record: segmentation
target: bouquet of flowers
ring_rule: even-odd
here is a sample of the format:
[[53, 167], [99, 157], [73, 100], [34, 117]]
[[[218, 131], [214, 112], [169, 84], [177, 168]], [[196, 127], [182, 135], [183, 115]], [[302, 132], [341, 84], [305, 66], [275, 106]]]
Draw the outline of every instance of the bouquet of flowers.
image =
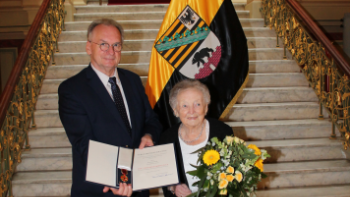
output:
[[201, 179], [192, 185], [198, 186], [198, 191], [189, 195], [190, 197], [197, 196], [201, 196], [212, 197], [222, 195], [232, 197], [249, 196], [253, 195], [259, 181], [267, 176], [263, 173], [263, 161], [268, 157], [270, 157], [266, 150], [260, 149], [255, 145], [251, 144], [247, 146], [243, 140], [239, 138], [230, 136], [226, 136], [222, 143], [215, 137], [210, 140], [205, 147], [196, 151], [199, 155], [198, 166], [192, 166], [197, 169], [186, 173]]

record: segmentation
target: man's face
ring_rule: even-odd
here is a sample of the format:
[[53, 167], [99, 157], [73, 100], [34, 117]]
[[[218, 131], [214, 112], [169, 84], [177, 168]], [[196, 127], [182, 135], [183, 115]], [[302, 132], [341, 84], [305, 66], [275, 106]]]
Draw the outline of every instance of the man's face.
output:
[[112, 46], [106, 51], [101, 51], [99, 44], [103, 43], [107, 43], [110, 45], [117, 43], [122, 43], [121, 35], [118, 29], [113, 26], [99, 25], [94, 28], [86, 45], [86, 52], [90, 55], [91, 63], [100, 71], [109, 76], [114, 75], [114, 68], [119, 64], [121, 57], [121, 51], [115, 53]]

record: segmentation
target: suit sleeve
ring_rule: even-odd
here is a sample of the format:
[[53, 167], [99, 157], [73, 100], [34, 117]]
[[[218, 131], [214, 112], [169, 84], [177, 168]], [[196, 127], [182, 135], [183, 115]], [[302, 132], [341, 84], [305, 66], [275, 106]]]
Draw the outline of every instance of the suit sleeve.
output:
[[64, 85], [61, 85], [58, 90], [59, 96], [59, 115], [67, 135], [72, 146], [80, 155], [86, 166], [87, 160], [87, 153], [88, 149], [89, 141], [92, 137], [92, 133], [91, 128], [92, 128], [88, 119], [87, 113], [79, 100], [73, 93], [73, 91], [68, 91]]
[[[160, 123], [157, 115], [153, 110], [150, 105], [149, 102], [147, 95], [145, 94], [145, 90], [141, 82], [139, 84], [138, 87], [138, 91], [140, 92], [145, 111], [144, 131], [144, 134], [148, 134], [147, 133], [152, 135], [153, 142], [156, 144], [158, 143], [162, 131], [162, 127], [161, 123]], [[140, 81], [140, 78], [138, 77], [139, 78], [138, 80]]]

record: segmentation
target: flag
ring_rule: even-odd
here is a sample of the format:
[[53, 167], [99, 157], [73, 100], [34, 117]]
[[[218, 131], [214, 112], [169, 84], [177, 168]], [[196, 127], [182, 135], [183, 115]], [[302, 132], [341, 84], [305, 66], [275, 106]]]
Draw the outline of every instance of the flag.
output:
[[169, 103], [169, 93], [173, 86], [178, 82], [184, 79], [196, 79], [207, 85], [211, 95], [211, 101], [207, 116], [218, 119], [224, 119], [237, 100], [248, 80], [248, 74], [249, 66], [247, 41], [243, 30], [231, 0], [172, 0], [166, 13], [153, 47], [150, 62], [148, 79], [146, 87], [146, 93], [154, 110], [158, 115], [165, 129], [166, 129], [179, 122], [178, 118], [175, 117]]

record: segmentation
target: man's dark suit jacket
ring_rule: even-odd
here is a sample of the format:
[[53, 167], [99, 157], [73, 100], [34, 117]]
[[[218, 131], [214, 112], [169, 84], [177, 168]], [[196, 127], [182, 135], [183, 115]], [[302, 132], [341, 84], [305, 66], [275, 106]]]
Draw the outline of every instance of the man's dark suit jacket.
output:
[[[178, 124], [173, 126], [166, 131], [162, 133], [159, 144], [163, 144], [174, 143], [176, 152], [176, 156], [180, 181], [180, 183], [185, 183], [188, 187], [188, 182], [187, 180], [182, 157], [181, 148], [178, 135], [178, 131], [181, 124], [181, 123]], [[233, 131], [231, 127], [220, 121], [215, 119], [209, 118], [207, 118], [207, 119], [209, 123], [209, 136], [208, 140], [216, 136], [219, 140], [223, 140], [226, 136], [230, 136], [233, 135]], [[163, 187], [163, 193], [165, 197], [177, 197], [173, 193], [168, 190], [167, 187]]]
[[[70, 142], [72, 144], [73, 164], [71, 197], [105, 197], [116, 196], [109, 192], [105, 194], [102, 191], [104, 186], [91, 183], [85, 181], [87, 158], [88, 145], [89, 139], [109, 144], [123, 147], [138, 148], [141, 138], [147, 133], [151, 134], [154, 142], [158, 142], [162, 127], [156, 115], [153, 111], [149, 103], [139, 76], [129, 71], [118, 68], [118, 75], [121, 81], [129, 109], [132, 128], [132, 137], [128, 132], [126, 127], [116, 107], [114, 102], [101, 81], [90, 65], [78, 74], [68, 79], [61, 84], [58, 89], [59, 99], [59, 115]], [[132, 196], [148, 196], [148, 191], [136, 192]]]

